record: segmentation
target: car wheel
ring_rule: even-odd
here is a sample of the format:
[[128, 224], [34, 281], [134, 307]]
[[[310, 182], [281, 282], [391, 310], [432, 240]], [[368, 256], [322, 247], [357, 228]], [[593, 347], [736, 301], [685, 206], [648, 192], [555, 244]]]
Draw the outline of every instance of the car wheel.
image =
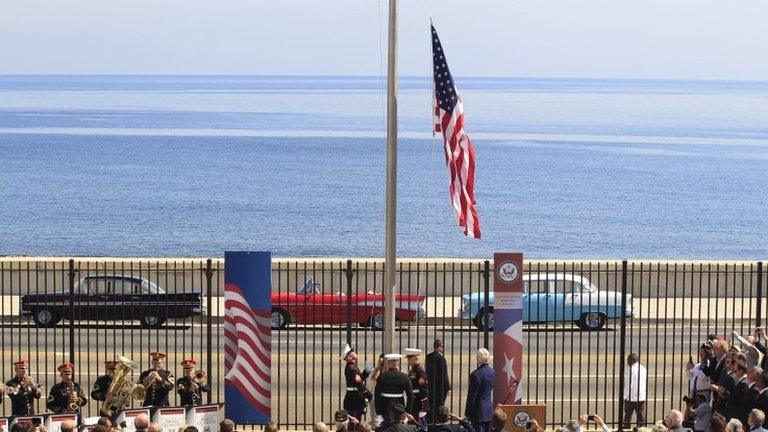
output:
[[595, 331], [600, 330], [604, 326], [605, 322], [605, 317], [602, 313], [596, 312], [590, 312], [582, 314], [577, 324], [582, 330], [591, 331]]
[[[476, 316], [473, 321], [475, 326], [480, 330], [485, 330], [487, 324], [483, 322], [484, 314], [484, 308], [481, 308]], [[489, 331], [493, 331], [494, 327], [494, 312], [493, 307], [489, 307], [488, 312], [488, 321], [487, 326]]]
[[282, 329], [286, 327], [288, 323], [288, 317], [286, 312], [280, 309], [273, 309], [271, 313], [271, 329], [275, 330]]
[[384, 330], [385, 322], [384, 316], [381, 312], [376, 312], [368, 319], [368, 324], [371, 329], [375, 331], [379, 331]]
[[160, 315], [150, 313], [145, 315], [141, 319], [141, 328], [160, 328], [165, 321], [165, 318]]
[[35, 312], [34, 317], [35, 324], [39, 327], [55, 327], [61, 319], [56, 313], [48, 309], [40, 309]]

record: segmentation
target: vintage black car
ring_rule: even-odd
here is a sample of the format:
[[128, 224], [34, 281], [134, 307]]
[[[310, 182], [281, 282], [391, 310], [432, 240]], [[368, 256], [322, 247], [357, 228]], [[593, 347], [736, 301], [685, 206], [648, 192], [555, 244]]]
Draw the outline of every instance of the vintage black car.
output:
[[98, 275], [82, 278], [74, 287], [74, 308], [70, 308], [70, 291], [32, 294], [22, 296], [20, 302], [20, 315], [31, 316], [38, 327], [53, 327], [63, 319], [79, 321], [139, 320], [143, 328], [158, 328], [169, 318], [184, 318], [201, 315], [206, 312], [203, 306], [203, 296], [201, 292], [167, 293], [154, 283], [143, 278], [120, 275]]

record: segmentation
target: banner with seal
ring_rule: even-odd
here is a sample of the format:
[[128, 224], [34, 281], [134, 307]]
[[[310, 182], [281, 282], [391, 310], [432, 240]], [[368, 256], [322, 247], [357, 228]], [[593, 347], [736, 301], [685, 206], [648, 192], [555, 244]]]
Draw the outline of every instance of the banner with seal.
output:
[[522, 400], [522, 389], [523, 335], [522, 331], [523, 317], [523, 253], [494, 253], [494, 304], [493, 323], [494, 327], [493, 338], [493, 367], [496, 372], [496, 380], [494, 388], [494, 404], [520, 404]]

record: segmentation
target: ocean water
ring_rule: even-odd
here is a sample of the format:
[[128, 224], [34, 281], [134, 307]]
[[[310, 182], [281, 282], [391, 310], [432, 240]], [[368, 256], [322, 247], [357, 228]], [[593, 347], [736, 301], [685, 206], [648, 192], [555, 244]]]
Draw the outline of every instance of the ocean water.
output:
[[[383, 78], [310, 77], [0, 76], [0, 254], [147, 256], [221, 256], [225, 250], [272, 250], [276, 256], [382, 256], [384, 252], [385, 100]], [[486, 79], [456, 78], [465, 103], [468, 130], [475, 143], [477, 155], [476, 190], [483, 240], [465, 239], [450, 210], [447, 179], [440, 139], [432, 136], [429, 81], [404, 77], [399, 85], [398, 256], [487, 258], [495, 251], [520, 251], [535, 258], [722, 258], [763, 259], [768, 258], [768, 83], [604, 80]]]

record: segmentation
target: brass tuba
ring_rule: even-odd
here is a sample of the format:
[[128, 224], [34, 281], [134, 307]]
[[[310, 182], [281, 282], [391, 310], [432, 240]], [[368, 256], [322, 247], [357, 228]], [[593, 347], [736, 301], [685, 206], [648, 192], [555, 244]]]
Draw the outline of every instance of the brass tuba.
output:
[[138, 399], [144, 399], [146, 392], [146, 388], [142, 385], [133, 383], [130, 377], [131, 373], [137, 364], [124, 356], [118, 356], [115, 373], [106, 395], [106, 399], [100, 410], [103, 415], [111, 417], [117, 416], [128, 403], [131, 398]]
[[197, 371], [195, 374], [194, 382], [200, 386], [202, 387], [206, 386], [207, 382], [207, 373], [204, 371]]

